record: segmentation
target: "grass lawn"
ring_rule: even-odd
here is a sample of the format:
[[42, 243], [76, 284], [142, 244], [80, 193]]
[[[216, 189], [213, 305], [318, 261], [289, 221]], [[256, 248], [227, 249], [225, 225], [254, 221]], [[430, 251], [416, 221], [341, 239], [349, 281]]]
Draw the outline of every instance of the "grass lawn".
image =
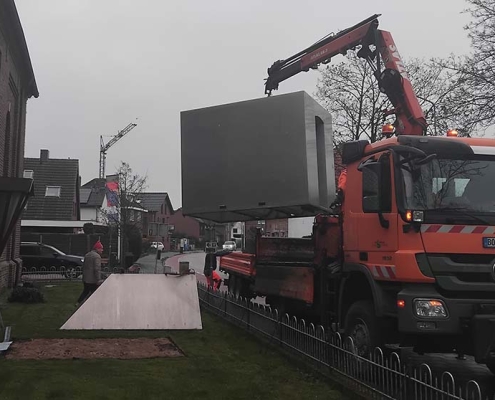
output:
[[64, 283], [50, 288], [40, 285], [47, 303], [27, 305], [6, 303], [6, 293], [0, 299], [1, 311], [6, 324], [12, 326], [13, 340], [36, 338], [152, 337], [169, 336], [186, 353], [185, 357], [173, 358], [128, 360], [104, 359], [94, 360], [65, 360], [33, 361], [0, 359], [0, 400], [21, 399], [92, 399], [178, 399], [344, 399], [345, 397], [328, 383], [298, 368], [282, 356], [253, 339], [241, 330], [205, 312], [202, 313], [203, 331], [130, 331], [74, 332], [58, 330], [74, 310], [74, 303], [81, 289], [81, 283]]

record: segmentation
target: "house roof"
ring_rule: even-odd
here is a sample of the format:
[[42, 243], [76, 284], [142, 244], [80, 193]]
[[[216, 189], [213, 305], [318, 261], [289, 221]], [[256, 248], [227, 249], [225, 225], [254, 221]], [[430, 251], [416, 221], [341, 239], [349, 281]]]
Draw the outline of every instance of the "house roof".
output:
[[145, 193], [141, 193], [138, 197], [141, 202], [140, 204], [145, 208], [150, 211], [155, 212], [160, 212], [162, 204], [166, 203], [171, 213], [173, 213], [173, 208], [169, 197], [167, 192], [149, 192]]
[[0, 1], [0, 25], [3, 32], [11, 43], [9, 47], [9, 51], [18, 62], [22, 64], [23, 78], [26, 83], [27, 93], [28, 98], [32, 96], [36, 98], [39, 97], [39, 94], [30, 57], [23, 29], [15, 4], [14, 0], [6, 0], [4, 1]]
[[[34, 187], [34, 196], [29, 199], [27, 207], [23, 213], [23, 219], [32, 220], [73, 220], [74, 200], [79, 198], [79, 160], [75, 159], [48, 159], [41, 161], [40, 158], [24, 158], [24, 169], [33, 171]], [[60, 197], [45, 197], [46, 186], [58, 186], [61, 188], [60, 193]]]
[[82, 197], [82, 191], [90, 190], [90, 194], [88, 200], [84, 204], [81, 200], [81, 207], [101, 207], [103, 203], [106, 194], [106, 190], [105, 186], [106, 182], [106, 179], [96, 178], [84, 184], [81, 188], [81, 199]]
[[80, 193], [80, 202], [81, 206], [85, 205], [87, 204], [91, 194], [92, 190], [87, 188], [81, 188]]

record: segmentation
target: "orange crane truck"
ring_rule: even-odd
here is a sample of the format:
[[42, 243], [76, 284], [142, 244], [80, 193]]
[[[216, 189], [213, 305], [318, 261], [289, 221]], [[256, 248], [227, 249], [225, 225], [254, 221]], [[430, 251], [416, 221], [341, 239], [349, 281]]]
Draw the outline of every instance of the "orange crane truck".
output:
[[332, 204], [331, 213], [315, 216], [311, 238], [276, 238], [257, 236], [254, 254], [237, 252], [221, 257], [220, 269], [229, 275], [228, 288], [230, 292], [246, 297], [263, 296], [268, 304], [282, 311], [310, 318], [352, 338], [359, 354], [365, 356], [376, 346], [391, 344], [414, 348], [418, 353], [445, 352], [473, 355], [478, 363], [484, 363], [495, 374], [495, 139], [457, 137], [455, 130], [442, 137], [426, 136], [427, 122], [390, 33], [378, 29], [378, 14], [360, 23], [325, 39], [285, 60], [275, 62], [269, 69], [265, 86], [268, 96], [285, 79], [328, 62], [334, 56], [359, 47], [358, 56], [372, 64], [380, 90], [388, 96], [393, 108], [384, 112], [385, 117], [395, 115], [394, 124], [384, 124], [382, 140], [372, 144], [364, 139], [346, 143], [342, 146], [342, 158], [346, 167], [347, 177], [340, 204]]

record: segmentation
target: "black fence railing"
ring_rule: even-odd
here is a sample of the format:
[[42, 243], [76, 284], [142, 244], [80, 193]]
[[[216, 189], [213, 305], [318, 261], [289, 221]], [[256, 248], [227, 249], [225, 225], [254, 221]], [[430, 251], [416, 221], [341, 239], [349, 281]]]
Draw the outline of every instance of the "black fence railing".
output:
[[[65, 281], [80, 281], [82, 277], [82, 267], [78, 266], [70, 267], [63, 267], [65, 266], [58, 267], [53, 266], [49, 267], [31, 268], [32, 269], [22, 268], [21, 273], [21, 282], [42, 282]], [[112, 274], [133, 273], [140, 273], [140, 266], [136, 266], [127, 269], [123, 269], [120, 267], [102, 267], [101, 272], [102, 278], [105, 279]]]
[[416, 366], [405, 365], [398, 354], [394, 352], [386, 356], [380, 348], [376, 348], [369, 359], [358, 356], [351, 338], [344, 340], [339, 334], [327, 332], [322, 326], [317, 326], [287, 315], [279, 315], [278, 311], [245, 299], [235, 297], [227, 293], [214, 290], [198, 282], [199, 299], [202, 308], [215, 314], [263, 339], [276, 345], [293, 356], [310, 365], [322, 373], [338, 380], [341, 384], [366, 398], [376, 399], [423, 400], [489, 400], [487, 396], [483, 396], [480, 386], [474, 379], [459, 386], [450, 372], [444, 372], [438, 376], [433, 374], [432, 369], [426, 363]]

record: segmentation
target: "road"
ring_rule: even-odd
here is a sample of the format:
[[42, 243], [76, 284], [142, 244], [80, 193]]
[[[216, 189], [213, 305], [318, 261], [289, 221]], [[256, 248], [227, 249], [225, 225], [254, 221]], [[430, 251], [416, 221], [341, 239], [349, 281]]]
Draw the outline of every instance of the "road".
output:
[[156, 261], [156, 254], [151, 254], [142, 257], [135, 263], [140, 265], [141, 268], [140, 273], [154, 273], [155, 267], [155, 261], [156, 263], [158, 273], [163, 273], [162, 261], [175, 256], [179, 256], [177, 252], [163, 252], [162, 255], [162, 260]]
[[432, 370], [433, 374], [437, 376], [440, 381], [441, 375], [444, 371], [449, 371], [454, 377], [457, 384], [464, 387], [468, 381], [473, 380], [480, 385], [484, 398], [492, 398], [495, 394], [495, 376], [490, 372], [486, 366], [478, 364], [474, 361], [473, 357], [466, 356], [464, 360], [459, 360], [456, 355], [450, 354], [430, 354], [421, 356], [412, 352], [411, 350], [402, 350], [401, 355], [402, 360], [405, 364], [418, 367], [423, 363], [428, 364]]

